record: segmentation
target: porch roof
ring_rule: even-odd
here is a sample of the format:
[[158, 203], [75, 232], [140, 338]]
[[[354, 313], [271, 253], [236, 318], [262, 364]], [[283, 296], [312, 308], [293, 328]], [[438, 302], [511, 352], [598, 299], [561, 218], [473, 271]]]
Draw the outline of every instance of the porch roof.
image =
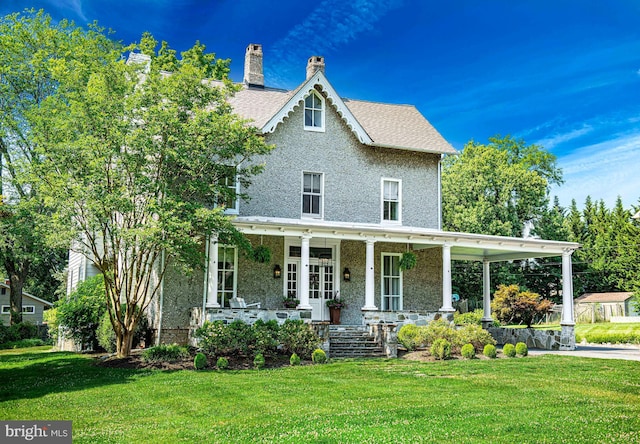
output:
[[234, 220], [234, 225], [245, 234], [254, 234], [278, 236], [301, 236], [305, 234], [315, 237], [348, 240], [372, 240], [380, 242], [411, 243], [414, 249], [438, 248], [446, 244], [451, 246], [451, 259], [458, 260], [488, 261], [493, 262], [559, 256], [566, 251], [573, 251], [581, 246], [577, 243], [525, 238], [519, 238], [452, 232], [426, 228], [375, 224], [353, 223], [314, 220], [259, 217], [239, 217]]

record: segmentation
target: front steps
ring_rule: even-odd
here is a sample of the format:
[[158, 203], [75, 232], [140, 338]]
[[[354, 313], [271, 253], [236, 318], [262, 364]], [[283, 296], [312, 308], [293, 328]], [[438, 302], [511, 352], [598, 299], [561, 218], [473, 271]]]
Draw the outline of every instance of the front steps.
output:
[[370, 333], [368, 327], [364, 326], [332, 325], [329, 328], [329, 356], [332, 358], [351, 358], [374, 357], [387, 357], [382, 345]]

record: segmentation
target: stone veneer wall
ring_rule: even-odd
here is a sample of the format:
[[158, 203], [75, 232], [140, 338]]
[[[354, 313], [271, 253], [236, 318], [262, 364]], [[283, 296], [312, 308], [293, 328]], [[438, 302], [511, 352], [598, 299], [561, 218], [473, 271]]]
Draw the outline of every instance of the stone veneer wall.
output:
[[387, 324], [391, 324], [395, 325], [399, 328], [406, 324], [414, 324], [418, 326], [425, 326], [435, 319], [439, 313], [434, 311], [363, 311], [364, 323], [366, 325]]
[[547, 350], [575, 350], [575, 334], [573, 326], [562, 326], [562, 330], [540, 330], [529, 328], [516, 329], [510, 328], [491, 327], [487, 329], [494, 339], [497, 341], [498, 345], [503, 345], [508, 343], [515, 344], [519, 342], [525, 343], [528, 348], [535, 348]]

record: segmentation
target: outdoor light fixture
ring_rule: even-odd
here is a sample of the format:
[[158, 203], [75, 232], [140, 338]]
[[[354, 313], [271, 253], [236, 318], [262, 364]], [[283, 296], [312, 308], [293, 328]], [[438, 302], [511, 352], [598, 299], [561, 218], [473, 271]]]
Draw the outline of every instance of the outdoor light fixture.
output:
[[351, 278], [351, 274], [349, 269], [345, 267], [345, 268], [343, 272], [343, 277], [344, 281], [349, 282]]
[[276, 279], [281, 278], [281, 269], [280, 265], [276, 264], [274, 267], [273, 272], [273, 277]]

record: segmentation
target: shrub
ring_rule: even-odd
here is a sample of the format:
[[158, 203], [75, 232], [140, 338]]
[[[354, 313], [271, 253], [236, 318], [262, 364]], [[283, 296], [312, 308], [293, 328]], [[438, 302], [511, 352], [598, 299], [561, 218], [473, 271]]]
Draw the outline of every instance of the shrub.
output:
[[194, 358], [194, 368], [197, 370], [205, 369], [207, 362], [206, 356], [202, 353], [197, 353], [195, 357]]
[[516, 349], [514, 345], [509, 343], [505, 344], [504, 343], [503, 349], [503, 351], [502, 349], [504, 355], [510, 358], [512, 358], [516, 356]]
[[97, 345], [96, 332], [103, 314], [106, 310], [106, 296], [103, 275], [97, 275], [79, 283], [76, 289], [68, 296], [56, 302], [57, 314], [57, 319], [60, 325], [64, 326], [70, 337], [84, 346], [93, 347]]
[[483, 351], [483, 355], [487, 357], [492, 359], [496, 358], [497, 354], [495, 345], [491, 344], [486, 344], [484, 347]]
[[627, 333], [620, 332], [618, 333], [588, 333], [583, 336], [576, 334], [576, 341], [580, 342], [583, 338], [589, 343], [595, 344], [596, 343], [608, 343], [615, 344], [619, 343], [640, 344], [640, 335], [636, 333], [631, 332]]
[[451, 344], [457, 344], [459, 335], [457, 331], [447, 322], [443, 320], [433, 320], [428, 326], [423, 328], [422, 331], [424, 335], [424, 339], [425, 345], [429, 347], [438, 339], [446, 339]]
[[484, 315], [483, 309], [477, 309], [476, 311], [464, 313], [462, 314], [458, 312], [454, 313], [454, 321], [455, 325], [469, 325], [467, 324], [481, 325], [481, 320]]
[[313, 351], [311, 356], [313, 362], [318, 364], [322, 364], [327, 362], [327, 357], [325, 351], [321, 349], [318, 348]]
[[142, 357], [143, 361], [151, 363], [165, 362], [172, 363], [189, 357], [189, 353], [186, 347], [180, 346], [176, 344], [170, 345], [160, 345], [143, 350]]
[[504, 323], [525, 323], [529, 328], [537, 316], [548, 313], [551, 309], [552, 305], [551, 301], [542, 298], [539, 294], [526, 291], [520, 292], [518, 285], [500, 285], [495, 293], [491, 306], [498, 320]]
[[261, 320], [257, 320], [253, 325], [254, 342], [251, 346], [256, 352], [261, 353], [265, 356], [272, 356], [276, 354], [279, 343], [278, 338], [280, 328], [276, 320], [272, 320], [265, 322]]
[[300, 365], [301, 361], [300, 357], [295, 353], [293, 353], [290, 358], [289, 363], [290, 361], [290, 365], [295, 366]]
[[470, 324], [465, 325], [457, 331], [457, 338], [455, 344], [456, 346], [460, 346], [469, 343], [473, 345], [477, 353], [481, 352], [486, 344], [496, 344], [495, 340], [488, 331], [483, 329], [480, 325]]
[[202, 326], [196, 330], [195, 336], [199, 343], [199, 345], [205, 353], [211, 356], [230, 355], [242, 354], [247, 356], [255, 340], [254, 330], [247, 324], [239, 320], [237, 320], [226, 326], [222, 321], [206, 322]]
[[219, 357], [216, 362], [216, 367], [220, 370], [224, 370], [228, 369], [229, 365], [229, 362], [227, 358], [223, 357]]
[[462, 346], [461, 350], [461, 354], [463, 358], [468, 359], [473, 359], [475, 356], [476, 351], [473, 345], [469, 343]]
[[523, 356], [523, 357], [528, 355], [528, 348], [526, 344], [522, 342], [518, 342], [515, 347], [515, 350], [518, 355]]
[[58, 337], [58, 330], [59, 324], [57, 315], [58, 309], [54, 307], [44, 311], [43, 314], [43, 320], [48, 326], [48, 334], [54, 343], [57, 343]]
[[253, 362], [254, 366], [256, 369], [260, 369], [264, 368], [265, 364], [265, 359], [262, 353], [258, 353], [254, 358]]
[[424, 332], [424, 328], [419, 327], [414, 324], [404, 324], [400, 329], [398, 333], [398, 340], [407, 350], [412, 351], [419, 347], [424, 346], [425, 337]]
[[312, 353], [320, 344], [323, 340], [311, 329], [310, 325], [306, 324], [301, 320], [286, 320], [280, 329], [279, 339], [285, 353], [295, 353], [304, 359], [308, 359]]
[[430, 351], [432, 356], [439, 360], [449, 359], [451, 356], [451, 343], [444, 338], [440, 338], [435, 340], [431, 346]]
[[31, 338], [29, 339], [24, 339], [13, 341], [5, 342], [0, 344], [0, 349], [13, 349], [34, 347], [46, 345], [42, 339], [36, 338]]

